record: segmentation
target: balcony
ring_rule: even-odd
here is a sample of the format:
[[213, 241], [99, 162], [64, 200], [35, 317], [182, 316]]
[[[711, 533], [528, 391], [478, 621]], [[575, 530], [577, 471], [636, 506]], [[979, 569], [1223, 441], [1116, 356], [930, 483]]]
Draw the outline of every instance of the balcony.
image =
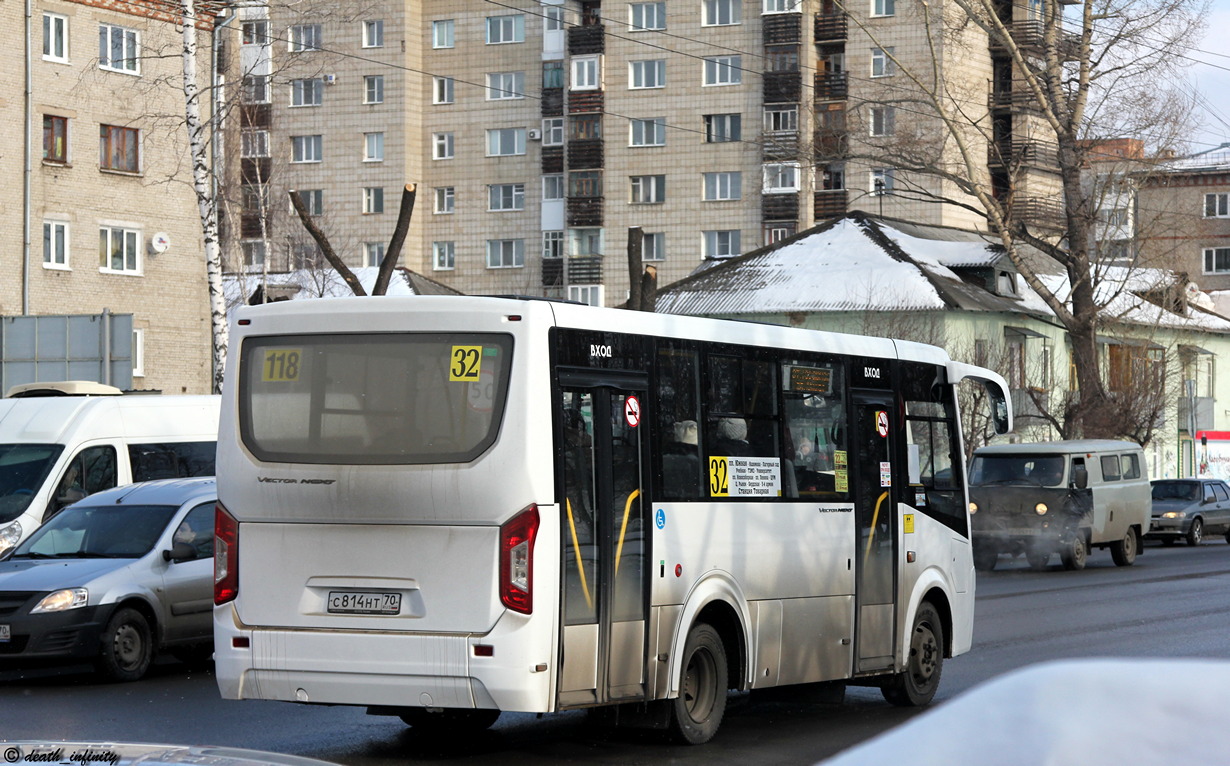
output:
[[1013, 139], [1008, 141], [1001, 140], [988, 144], [988, 165], [992, 167], [1011, 167], [1019, 165], [1058, 170], [1058, 145], [1051, 142], [1036, 141], [1020, 139]]
[[835, 12], [827, 14], [816, 14], [814, 21], [814, 43], [841, 41], [846, 40], [848, 35], [848, 20], [845, 12]]
[[802, 74], [797, 71], [788, 71], [784, 72], [765, 72], [762, 76], [763, 103], [774, 103], [797, 102], [801, 101], [802, 82]]
[[272, 105], [267, 104], [242, 104], [240, 107], [240, 122], [242, 128], [266, 128], [271, 126], [272, 122]]
[[1010, 209], [1010, 213], [1017, 222], [1023, 223], [1046, 229], [1059, 230], [1066, 227], [1066, 211], [1062, 201], [1049, 198], [1043, 198], [1023, 197], [1016, 200]]
[[[1041, 20], [1019, 20], [1011, 23], [1008, 27], [1009, 35], [1019, 50], [1030, 53], [1040, 53], [1044, 51], [1045, 41], [1045, 27]], [[1061, 31], [1057, 43], [1057, 53], [1062, 61], [1074, 60], [1078, 54], [1081, 39], [1080, 35]], [[1008, 47], [1003, 39], [993, 33], [988, 44], [993, 54], [1003, 54], [1008, 52]]]
[[604, 162], [603, 143], [601, 139], [575, 139], [568, 142], [567, 147], [567, 162], [570, 170], [594, 169], [603, 168]]
[[819, 130], [815, 132], [813, 145], [815, 160], [832, 160], [844, 158], [848, 150], [848, 133], [844, 131]]
[[566, 201], [566, 210], [567, 226], [572, 227], [599, 227], [603, 225], [604, 197], [568, 197]]
[[555, 174], [564, 172], [564, 146], [546, 146], [541, 148], [541, 172], [545, 174]]
[[762, 138], [762, 156], [764, 160], [792, 160], [799, 158], [800, 142], [798, 132], [765, 133]]
[[761, 205], [762, 221], [796, 221], [799, 216], [799, 194], [795, 193], [775, 193], [763, 194], [761, 198]]
[[765, 45], [779, 44], [800, 43], [802, 39], [802, 15], [798, 13], [787, 13], [762, 16], [763, 32], [763, 41]]
[[848, 90], [847, 73], [843, 72], [828, 72], [815, 75], [814, 86], [815, 100], [820, 101], [828, 101], [845, 100], [848, 96]]
[[547, 117], [559, 116], [563, 115], [564, 93], [564, 88], [548, 88], [544, 87], [541, 92], [540, 112], [542, 116]]
[[574, 26], [567, 30], [567, 41], [568, 55], [573, 56], [599, 54], [604, 53], [605, 31], [604, 25], [598, 24]]
[[570, 114], [603, 112], [604, 106], [604, 92], [600, 90], [592, 91], [570, 91], [568, 97], [568, 110]]
[[601, 284], [603, 280], [603, 257], [599, 255], [575, 256], [567, 259], [567, 276], [569, 284]]
[[847, 191], [843, 189], [835, 190], [819, 190], [814, 193], [813, 208], [813, 214], [816, 221], [845, 215], [848, 209], [847, 196]]

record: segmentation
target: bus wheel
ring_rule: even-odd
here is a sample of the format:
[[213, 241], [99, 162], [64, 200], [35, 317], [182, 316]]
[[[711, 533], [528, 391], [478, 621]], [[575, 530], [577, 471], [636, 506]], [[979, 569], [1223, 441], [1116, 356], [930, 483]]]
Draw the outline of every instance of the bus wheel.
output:
[[936, 609], [927, 601], [920, 604], [916, 614], [904, 671], [893, 676], [881, 689], [884, 698], [893, 705], [905, 707], [926, 705], [932, 700], [938, 688], [942, 672], [944, 646], [943, 625]]
[[1134, 529], [1129, 528], [1126, 533], [1124, 538], [1120, 541], [1112, 543], [1110, 547], [1113, 561], [1118, 566], [1129, 566], [1134, 563], [1137, 553], [1138, 548], [1136, 535]]
[[671, 732], [674, 739], [684, 744], [702, 744], [710, 740], [718, 729], [725, 710], [728, 686], [726, 654], [720, 637], [710, 625], [698, 622], [689, 632], [685, 646], [679, 696], [672, 701]]
[[399, 716], [403, 722], [426, 736], [455, 735], [482, 731], [493, 725], [500, 716], [500, 711], [491, 709], [446, 709], [434, 711], [423, 708], [405, 708]]
[[1087, 557], [1088, 553], [1083, 533], [1077, 532], [1061, 552], [1061, 559], [1065, 569], [1075, 571], [1084, 569], [1087, 562]]
[[979, 571], [990, 571], [994, 570], [997, 564], [999, 554], [996, 549], [976, 546], [973, 555], [974, 566]]

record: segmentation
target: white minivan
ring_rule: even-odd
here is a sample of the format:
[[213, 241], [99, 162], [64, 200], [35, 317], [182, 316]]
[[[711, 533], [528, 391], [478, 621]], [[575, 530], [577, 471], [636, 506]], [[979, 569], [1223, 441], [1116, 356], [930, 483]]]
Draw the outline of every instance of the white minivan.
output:
[[214, 475], [220, 396], [125, 394], [113, 387], [72, 383], [46, 384], [10, 391], [10, 396], [0, 400], [0, 557], [64, 507], [94, 492], [134, 482], [165, 478]]

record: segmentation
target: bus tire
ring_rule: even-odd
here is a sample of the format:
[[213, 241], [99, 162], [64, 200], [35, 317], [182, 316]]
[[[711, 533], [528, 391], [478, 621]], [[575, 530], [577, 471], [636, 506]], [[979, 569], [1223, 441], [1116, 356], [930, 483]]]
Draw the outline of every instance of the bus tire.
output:
[[918, 607], [910, 637], [905, 670], [892, 676], [881, 688], [884, 698], [894, 706], [909, 707], [924, 706], [932, 700], [938, 688], [942, 673], [944, 654], [944, 628], [938, 611], [927, 601], [923, 601]]
[[1138, 544], [1136, 534], [1134, 528], [1129, 528], [1122, 540], [1112, 543], [1110, 547], [1112, 558], [1114, 562], [1117, 566], [1123, 567], [1132, 565], [1136, 558], [1138, 548]]
[[728, 679], [727, 658], [721, 638], [713, 627], [705, 623], [697, 623], [689, 630], [682, 660], [679, 696], [672, 701], [670, 730], [673, 738], [682, 744], [698, 745], [709, 741], [716, 733], [723, 717], [727, 699]]
[[1084, 570], [1087, 562], [1088, 549], [1082, 532], [1077, 532], [1061, 552], [1061, 560], [1065, 569], [1072, 571]]
[[399, 715], [402, 721], [424, 736], [447, 736], [469, 734], [485, 730], [494, 724], [500, 715], [500, 711], [492, 709], [460, 709], [448, 708], [432, 712], [426, 708], [405, 708]]
[[126, 682], [138, 680], [148, 671], [154, 655], [153, 636], [148, 620], [136, 609], [125, 607], [116, 611], [106, 625], [100, 637], [100, 654], [96, 666], [99, 674], [105, 679], [115, 682]]

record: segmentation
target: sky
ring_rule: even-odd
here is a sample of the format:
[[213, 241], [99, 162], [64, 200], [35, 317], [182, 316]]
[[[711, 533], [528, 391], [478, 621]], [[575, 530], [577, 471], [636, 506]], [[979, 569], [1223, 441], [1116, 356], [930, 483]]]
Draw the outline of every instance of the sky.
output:
[[1195, 63], [1189, 70], [1193, 81], [1206, 100], [1207, 107], [1199, 114], [1206, 126], [1193, 137], [1193, 150], [1198, 151], [1210, 148], [1224, 142], [1230, 142], [1230, 0], [1212, 0], [1205, 38], [1195, 45], [1189, 56], [1203, 63]]

